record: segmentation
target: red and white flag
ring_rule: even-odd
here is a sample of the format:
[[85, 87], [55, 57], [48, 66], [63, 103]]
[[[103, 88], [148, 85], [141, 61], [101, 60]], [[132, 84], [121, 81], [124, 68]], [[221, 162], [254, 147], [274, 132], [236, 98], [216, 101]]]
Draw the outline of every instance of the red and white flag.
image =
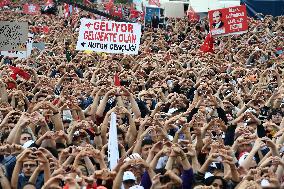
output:
[[66, 3], [64, 3], [64, 17], [66, 18], [70, 16], [69, 7], [70, 6]]
[[134, 4], [132, 4], [130, 8], [130, 19], [137, 18], [140, 16], [140, 12], [139, 11], [135, 9]]
[[0, 7], [3, 7], [8, 5], [12, 2], [9, 0], [0, 0]]
[[23, 5], [23, 12], [26, 14], [30, 14], [32, 15], [40, 13], [40, 6], [37, 4], [29, 4], [27, 3]]
[[149, 0], [149, 5], [154, 5], [160, 7], [161, 5], [159, 0]]
[[187, 16], [190, 21], [198, 21], [200, 18], [198, 14], [196, 13], [192, 7], [193, 6], [189, 6], [187, 12]]
[[123, 16], [122, 10], [122, 6], [121, 5], [117, 7], [116, 7], [113, 11], [112, 15], [117, 17], [122, 18]]
[[213, 38], [211, 33], [208, 33], [205, 39], [203, 44], [201, 45], [200, 50], [205, 53], [208, 52], [214, 53], [214, 38]]
[[115, 73], [114, 78], [114, 85], [117, 86], [121, 86], [120, 81], [118, 74], [119, 73]]
[[45, 6], [44, 10], [46, 10], [52, 7], [53, 7], [54, 3], [53, 0], [47, 0], [45, 4]]
[[114, 4], [113, 0], [110, 0], [109, 2], [105, 4], [105, 9], [109, 12], [107, 13], [111, 13], [114, 6]]

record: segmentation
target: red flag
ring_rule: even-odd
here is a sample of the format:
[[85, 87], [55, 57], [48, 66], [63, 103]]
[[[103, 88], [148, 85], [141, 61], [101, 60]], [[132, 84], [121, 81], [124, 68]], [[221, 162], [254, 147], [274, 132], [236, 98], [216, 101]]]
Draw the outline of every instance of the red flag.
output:
[[69, 4], [65, 3], [64, 4], [64, 17], [66, 18], [70, 15], [69, 8]]
[[52, 7], [53, 7], [54, 3], [53, 0], [47, 0], [45, 4], [45, 6], [44, 10], [46, 10]]
[[83, 4], [86, 5], [90, 4], [91, 2], [88, 0], [83, 0]]
[[130, 11], [130, 19], [137, 18], [139, 17], [140, 13], [139, 11], [135, 10], [134, 5], [135, 4], [131, 4]]
[[109, 12], [111, 12], [113, 8], [114, 4], [113, 1], [110, 1], [105, 5], [105, 9]]
[[192, 21], [198, 21], [200, 18], [198, 14], [196, 13], [192, 7], [191, 5], [189, 8], [188, 6], [187, 15], [189, 20]]
[[11, 77], [15, 80], [16, 80], [18, 75], [26, 80], [29, 80], [30, 78], [30, 74], [25, 71], [22, 69], [17, 67], [11, 66], [8, 67], [12, 70], [13, 74], [12, 72]]
[[3, 7], [8, 5], [12, 3], [11, 2], [10, 0], [0, 0], [0, 7]]
[[205, 53], [208, 52], [209, 52], [213, 53], [214, 51], [214, 40], [211, 33], [208, 33], [205, 39], [203, 44], [201, 45], [200, 50]]
[[23, 12], [26, 14], [38, 14], [40, 11], [40, 6], [36, 4], [31, 4], [25, 3], [27, 4], [24, 4], [23, 8]]
[[117, 86], [121, 86], [120, 81], [118, 74], [119, 73], [115, 73], [114, 78], [114, 85]]
[[43, 25], [42, 30], [45, 34], [48, 34], [49, 32], [49, 27], [48, 26], [44, 26]]
[[113, 12], [112, 15], [117, 17], [122, 18], [123, 17], [122, 10], [122, 6], [121, 5], [117, 7], [116, 7]]
[[149, 0], [149, 5], [154, 5], [160, 7], [160, 5], [161, 5], [159, 0]]

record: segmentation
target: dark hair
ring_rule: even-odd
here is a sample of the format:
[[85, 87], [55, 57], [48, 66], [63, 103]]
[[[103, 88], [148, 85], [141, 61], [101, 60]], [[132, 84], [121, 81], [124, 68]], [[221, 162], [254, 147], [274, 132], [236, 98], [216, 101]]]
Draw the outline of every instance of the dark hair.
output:
[[125, 133], [124, 132], [121, 128], [117, 128], [117, 135], [121, 134], [123, 138], [125, 137]]
[[152, 139], [144, 139], [142, 142], [141, 147], [143, 147], [145, 145], [152, 145], [154, 143]]
[[225, 189], [226, 188], [226, 184], [223, 178], [219, 176], [211, 176], [207, 178], [204, 180], [205, 185], [208, 186], [213, 185], [211, 184], [215, 181], [213, 180], [218, 180], [218, 179], [222, 181], [223, 187]]

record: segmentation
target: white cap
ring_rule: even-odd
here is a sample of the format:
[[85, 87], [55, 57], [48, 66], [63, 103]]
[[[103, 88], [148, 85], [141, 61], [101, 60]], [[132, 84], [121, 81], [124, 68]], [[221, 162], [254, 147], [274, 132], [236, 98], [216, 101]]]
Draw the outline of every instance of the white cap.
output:
[[130, 180], [132, 180], [136, 181], [136, 177], [134, 175], [131, 171], [125, 171], [123, 177], [123, 181]]
[[248, 152], [243, 152], [245, 153], [242, 153], [238, 161], [238, 163], [241, 167], [242, 165], [249, 154]]
[[206, 172], [204, 176], [204, 179], [206, 179], [215, 175], [211, 174], [213, 173], [207, 172]]
[[34, 142], [33, 140], [29, 140], [23, 144], [23, 146], [25, 149], [31, 146]]

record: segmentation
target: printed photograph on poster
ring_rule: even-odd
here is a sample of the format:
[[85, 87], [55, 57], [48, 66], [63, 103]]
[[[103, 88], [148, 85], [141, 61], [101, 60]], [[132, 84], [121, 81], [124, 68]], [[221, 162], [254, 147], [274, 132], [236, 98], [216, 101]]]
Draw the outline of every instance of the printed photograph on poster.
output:
[[153, 17], [158, 17], [159, 20], [160, 16], [160, 8], [152, 7], [146, 7], [145, 22], [145, 24], [151, 24], [153, 20]]
[[208, 15], [210, 27], [210, 30], [212, 34], [212, 36], [224, 35], [228, 35], [239, 34], [247, 32], [248, 28], [247, 16], [246, 7], [245, 5], [240, 5], [242, 6], [238, 6], [220, 9], [208, 11]]
[[4, 21], [0, 21], [0, 51], [25, 51], [26, 49], [26, 42], [28, 39], [28, 22], [14, 22]]
[[81, 24], [77, 43], [76, 50], [89, 50], [97, 52], [117, 53], [130, 54], [138, 54], [139, 47], [140, 43], [141, 33], [141, 25], [137, 23], [130, 23], [109, 21], [95, 20], [83, 18], [81, 20]]

